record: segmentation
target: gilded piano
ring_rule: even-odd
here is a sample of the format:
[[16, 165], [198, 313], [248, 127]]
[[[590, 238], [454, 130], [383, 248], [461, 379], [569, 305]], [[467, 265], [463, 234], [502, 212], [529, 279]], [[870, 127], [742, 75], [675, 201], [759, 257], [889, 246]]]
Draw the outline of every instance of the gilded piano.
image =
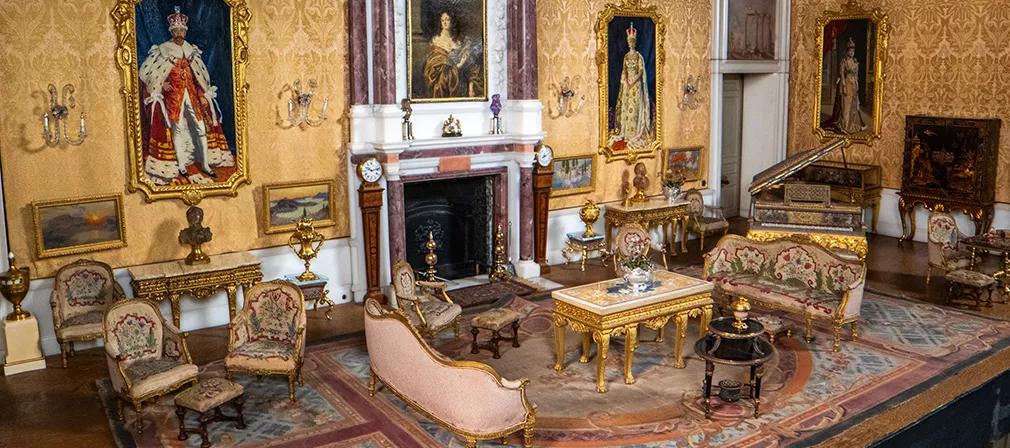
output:
[[832, 199], [832, 185], [803, 182], [792, 176], [836, 150], [844, 151], [847, 142], [838, 137], [815, 148], [798, 153], [754, 176], [749, 191], [752, 196], [750, 214], [750, 228], [746, 237], [760, 241], [765, 241], [791, 237], [805, 238], [833, 250], [844, 256], [853, 254], [864, 261], [867, 251], [862, 205], [849, 200], [839, 200], [838, 194]]

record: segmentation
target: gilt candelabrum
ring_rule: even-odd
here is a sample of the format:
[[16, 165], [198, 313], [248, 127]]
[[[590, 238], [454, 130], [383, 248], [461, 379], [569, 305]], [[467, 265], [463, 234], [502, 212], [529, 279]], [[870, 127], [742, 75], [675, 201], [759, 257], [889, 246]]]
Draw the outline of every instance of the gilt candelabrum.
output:
[[71, 145], [76, 146], [82, 144], [86, 137], [85, 113], [81, 112], [79, 134], [76, 139], [70, 138], [68, 130], [69, 111], [77, 105], [74, 96], [74, 86], [70, 84], [63, 85], [62, 94], [62, 101], [58, 102], [56, 85], [48, 84], [48, 90], [50, 98], [48, 111], [43, 116], [43, 136], [47, 146], [52, 147], [59, 145], [61, 139]]
[[325, 239], [323, 235], [316, 231], [310, 218], [304, 217], [296, 223], [295, 232], [289, 237], [288, 244], [294, 251], [297, 257], [304, 261], [305, 271], [296, 278], [301, 282], [316, 280], [319, 278], [310, 270], [310, 264], [311, 260], [318, 256], [320, 249]]
[[586, 229], [582, 236], [585, 240], [596, 236], [596, 234], [593, 230], [593, 224], [598, 220], [600, 213], [600, 208], [591, 199], [587, 199], [587, 204], [580, 208], [579, 213], [580, 219], [584, 222]]
[[428, 253], [425, 256], [425, 261], [428, 266], [428, 268], [425, 273], [425, 277], [427, 281], [436, 281], [436, 273], [435, 266], [438, 260], [438, 256], [435, 254], [435, 250], [438, 246], [433, 238], [433, 232], [429, 232], [429, 239], [424, 246], [428, 249]]
[[277, 114], [277, 125], [283, 129], [289, 129], [296, 126], [304, 129], [308, 126], [316, 127], [321, 125], [327, 118], [326, 112], [328, 107], [328, 97], [324, 99], [324, 103], [318, 119], [311, 119], [311, 107], [315, 88], [318, 86], [315, 79], [308, 80], [308, 91], [303, 91], [301, 81], [296, 79], [292, 84], [284, 86], [278, 95], [279, 98], [283, 96], [285, 92], [290, 92], [290, 97], [288, 101], [288, 116], [286, 122], [280, 116], [279, 111]]
[[504, 242], [505, 237], [500, 224], [498, 224], [495, 236], [493, 252], [494, 252], [494, 262], [492, 268], [489, 273], [489, 280], [494, 281], [504, 281], [510, 279], [510, 274], [508, 270], [506, 255], [507, 249]]
[[9, 262], [9, 270], [0, 275], [0, 292], [6, 299], [12, 303], [14, 307], [14, 311], [5, 318], [9, 321], [17, 321], [25, 319], [31, 316], [28, 312], [22, 310], [22, 302], [26, 296], [30, 285], [30, 272], [28, 267], [18, 268], [15, 263], [14, 254], [10, 252], [8, 256]]

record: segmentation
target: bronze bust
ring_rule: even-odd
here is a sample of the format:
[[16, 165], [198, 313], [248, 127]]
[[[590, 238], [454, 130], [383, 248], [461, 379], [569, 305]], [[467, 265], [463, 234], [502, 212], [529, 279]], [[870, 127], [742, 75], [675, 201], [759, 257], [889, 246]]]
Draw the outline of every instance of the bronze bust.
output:
[[184, 261], [189, 265], [205, 264], [210, 262], [209, 256], [203, 253], [202, 248], [202, 244], [212, 241], [212, 233], [210, 229], [202, 225], [203, 215], [203, 210], [195, 206], [190, 206], [186, 213], [187, 219], [189, 226], [181, 230], [179, 234], [179, 240], [180, 244], [186, 244], [191, 246], [191, 252]]

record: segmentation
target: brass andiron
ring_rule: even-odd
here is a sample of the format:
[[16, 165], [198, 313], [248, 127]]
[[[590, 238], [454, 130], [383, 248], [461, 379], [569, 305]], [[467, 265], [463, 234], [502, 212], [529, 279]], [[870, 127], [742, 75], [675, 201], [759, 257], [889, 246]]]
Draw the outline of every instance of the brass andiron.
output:
[[494, 263], [489, 275], [489, 280], [493, 282], [498, 281], [504, 281], [509, 280], [511, 276], [507, 267], [506, 252], [507, 250], [504, 244], [504, 233], [502, 232], [501, 225], [498, 224], [495, 236], [494, 255]]
[[437, 247], [437, 245], [433, 238], [433, 232], [429, 231], [429, 239], [425, 245], [429, 252], [425, 256], [425, 261], [428, 265], [428, 268], [425, 272], [426, 281], [437, 281], [436, 276], [436, 271], [434, 267], [438, 260], [438, 256], [434, 252]]
[[191, 251], [185, 260], [186, 265], [198, 265], [210, 263], [210, 257], [202, 251], [202, 244], [212, 241], [212, 233], [210, 229], [202, 225], [202, 221], [204, 214], [202, 209], [195, 206], [190, 206], [186, 213], [189, 226], [181, 230], [179, 234], [179, 240], [180, 244], [186, 244], [191, 246]]
[[[310, 271], [310, 264], [311, 260], [318, 256], [320, 249], [325, 239], [324, 236], [315, 230], [311, 218], [303, 217], [296, 224], [296, 231], [288, 238], [288, 246], [293, 249], [297, 257], [304, 261], [305, 271], [296, 278], [301, 282], [316, 280], [319, 278], [314, 273]], [[296, 248], [296, 243], [300, 246]]]
[[743, 297], [738, 297], [736, 301], [731, 306], [733, 314], [736, 320], [732, 324], [733, 327], [739, 330], [744, 330], [748, 328], [748, 325], [745, 321], [747, 318], [751, 308], [747, 299]]
[[31, 316], [31, 314], [22, 310], [21, 305], [29, 289], [30, 283], [30, 272], [28, 267], [18, 268], [15, 263], [14, 253], [9, 253], [8, 257], [9, 263], [9, 271], [0, 274], [0, 293], [9, 301], [14, 305], [14, 311], [7, 316], [5, 320], [12, 321], [18, 321], [23, 320]]
[[580, 208], [579, 215], [580, 219], [584, 222], [586, 229], [582, 235], [583, 239], [588, 239], [596, 236], [596, 234], [593, 230], [593, 224], [598, 220], [600, 212], [599, 208], [592, 199], [587, 199], [587, 204]]

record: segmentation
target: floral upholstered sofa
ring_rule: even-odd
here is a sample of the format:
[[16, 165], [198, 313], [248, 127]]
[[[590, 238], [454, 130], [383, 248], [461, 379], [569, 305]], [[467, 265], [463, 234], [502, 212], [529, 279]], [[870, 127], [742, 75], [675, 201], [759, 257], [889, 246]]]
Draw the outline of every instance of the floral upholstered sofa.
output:
[[477, 440], [502, 439], [516, 431], [523, 431], [525, 447], [530, 447], [535, 417], [535, 407], [528, 399], [526, 393], [527, 379], [512, 381], [502, 378], [488, 365], [473, 361], [453, 361], [428, 346], [401, 310], [387, 310], [372, 298], [365, 302], [365, 324], [366, 342], [370, 363], [369, 394], [374, 396], [377, 380], [382, 382], [393, 393], [423, 415], [465, 438], [468, 447], [477, 447]]
[[857, 326], [865, 283], [866, 266], [860, 261], [844, 259], [810, 240], [789, 239], [767, 242], [753, 241], [737, 235], [728, 235], [720, 240], [716, 247], [704, 256], [704, 278], [715, 284], [716, 291], [728, 296], [741, 296], [766, 307], [785, 310], [804, 315], [807, 321], [806, 340], [811, 341], [814, 319], [830, 320], [834, 330], [834, 350], [838, 352], [841, 326], [851, 324], [852, 338], [858, 337]]

